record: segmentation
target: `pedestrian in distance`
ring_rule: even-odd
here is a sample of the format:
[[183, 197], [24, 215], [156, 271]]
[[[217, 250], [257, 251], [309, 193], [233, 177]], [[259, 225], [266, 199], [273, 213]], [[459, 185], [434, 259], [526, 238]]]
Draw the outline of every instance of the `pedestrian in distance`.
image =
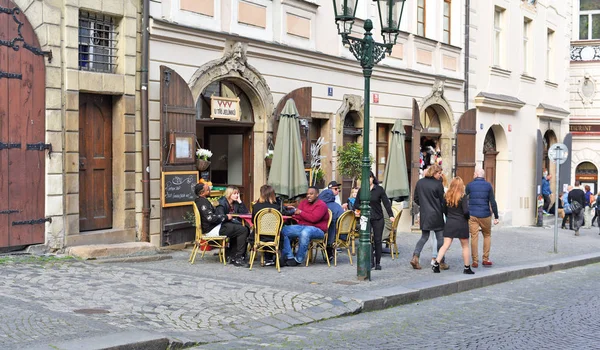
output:
[[440, 262], [451, 245], [454, 238], [459, 238], [462, 249], [462, 254], [464, 265], [463, 274], [474, 274], [469, 263], [470, 256], [469, 241], [469, 212], [468, 201], [465, 195], [465, 186], [463, 180], [459, 177], [455, 177], [451, 182], [448, 190], [445, 195], [444, 212], [446, 216], [446, 222], [444, 228], [444, 242], [432, 267], [434, 273], [440, 273]]
[[569, 193], [568, 200], [571, 206], [572, 215], [573, 223], [573, 227], [575, 231], [575, 236], [580, 236], [579, 230], [581, 226], [583, 221], [584, 209], [585, 202], [586, 200], [584, 191], [580, 187], [581, 185], [579, 181], [575, 181], [574, 187]]
[[564, 216], [562, 222], [561, 228], [566, 230], [566, 220], [570, 221], [569, 222], [569, 229], [573, 231], [573, 223], [571, 206], [568, 198], [570, 190], [571, 191], [573, 187], [574, 186], [569, 185], [566, 192], [563, 193], [562, 198], [564, 212]]
[[543, 213], [545, 214], [549, 214], [548, 212], [551, 201], [550, 195], [552, 194], [550, 183], [550, 181], [552, 177], [552, 175], [548, 174], [545, 172], [544, 176], [542, 178], [542, 193], [544, 202], [543, 207]]
[[[372, 230], [374, 244], [371, 259], [372, 257], [372, 267], [376, 270], [381, 270], [382, 268], [380, 264], [382, 252], [382, 237], [385, 224], [382, 206], [385, 208], [389, 216], [390, 221], [393, 222], [394, 218], [391, 203], [384, 190], [379, 184], [379, 182], [372, 171], [369, 178], [370, 184], [370, 222]], [[360, 195], [356, 200], [356, 208], [360, 208]]]
[[478, 251], [479, 231], [480, 229], [483, 236], [483, 266], [490, 267], [494, 264], [489, 259], [491, 244], [492, 211], [494, 215], [493, 225], [498, 224], [499, 218], [497, 206], [492, 185], [485, 180], [485, 171], [481, 168], [477, 168], [474, 173], [474, 179], [466, 187], [466, 195], [469, 196], [469, 211], [470, 215], [469, 224], [469, 228], [471, 239], [471, 248], [472, 262], [471, 266], [476, 269], [479, 265], [478, 258]]
[[[422, 269], [419, 260], [420, 254], [430, 235], [430, 231], [434, 231], [437, 239], [437, 249], [438, 253], [443, 243], [443, 236], [444, 220], [443, 216], [444, 188], [440, 179], [442, 175], [442, 168], [437, 164], [433, 164], [427, 170], [425, 176], [416, 183], [414, 195], [414, 202], [419, 206], [421, 237], [417, 243], [410, 264], [415, 269]], [[449, 268], [443, 259], [440, 264], [440, 267], [445, 270]]]

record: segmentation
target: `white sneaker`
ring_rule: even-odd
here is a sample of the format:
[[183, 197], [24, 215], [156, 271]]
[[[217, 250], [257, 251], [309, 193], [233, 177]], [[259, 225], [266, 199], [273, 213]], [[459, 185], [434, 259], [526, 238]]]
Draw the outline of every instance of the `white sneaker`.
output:
[[432, 258], [431, 262], [431, 266], [434, 266], [436, 262], [436, 259], [434, 258]]

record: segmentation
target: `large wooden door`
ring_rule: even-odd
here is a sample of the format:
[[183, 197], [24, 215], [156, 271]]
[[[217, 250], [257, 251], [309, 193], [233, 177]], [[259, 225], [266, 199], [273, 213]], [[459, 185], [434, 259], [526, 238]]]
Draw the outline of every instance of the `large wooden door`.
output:
[[470, 109], [464, 113], [460, 118], [457, 126], [456, 141], [456, 176], [461, 177], [466, 185], [468, 183], [472, 181], [476, 163], [475, 155], [476, 143], [476, 109]]
[[112, 115], [112, 97], [105, 95], [80, 94], [79, 119], [79, 199], [80, 231], [85, 231], [112, 228]]
[[0, 250], [18, 249], [27, 245], [44, 243], [44, 223], [51, 220], [45, 217], [45, 174], [46, 150], [51, 147], [45, 144], [45, 66], [44, 57], [39, 49], [39, 43], [31, 25], [23, 13], [19, 11], [15, 4], [8, 0], [0, 0], [0, 68]]

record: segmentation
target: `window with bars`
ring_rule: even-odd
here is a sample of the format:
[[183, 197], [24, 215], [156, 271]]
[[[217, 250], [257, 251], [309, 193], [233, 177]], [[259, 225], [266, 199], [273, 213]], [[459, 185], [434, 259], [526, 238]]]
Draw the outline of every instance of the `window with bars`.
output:
[[80, 11], [79, 16], [79, 70], [114, 73], [117, 62], [117, 31], [116, 20], [112, 17], [101, 14], [97, 14], [84, 11]]

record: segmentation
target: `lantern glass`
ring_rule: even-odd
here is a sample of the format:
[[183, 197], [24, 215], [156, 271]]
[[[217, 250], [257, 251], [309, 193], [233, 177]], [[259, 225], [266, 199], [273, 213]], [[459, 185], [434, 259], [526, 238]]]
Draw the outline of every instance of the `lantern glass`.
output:
[[405, 2], [405, 0], [375, 0], [378, 5], [379, 15], [382, 33], [385, 43], [390, 44], [395, 44], [399, 32], [399, 28]]
[[351, 29], [354, 22], [355, 16], [358, 0], [333, 0], [334, 9], [335, 13], [335, 19], [338, 29], [338, 34], [351, 34]]

